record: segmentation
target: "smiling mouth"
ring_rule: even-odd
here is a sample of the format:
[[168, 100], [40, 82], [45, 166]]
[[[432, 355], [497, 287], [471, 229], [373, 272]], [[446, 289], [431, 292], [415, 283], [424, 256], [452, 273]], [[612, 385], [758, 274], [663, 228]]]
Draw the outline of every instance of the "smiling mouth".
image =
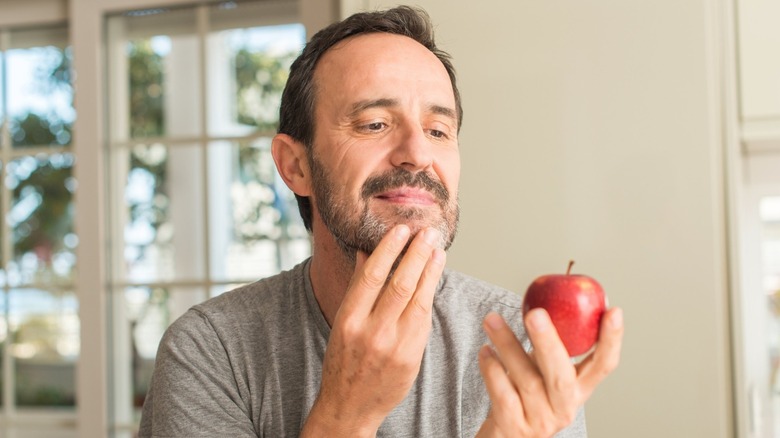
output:
[[437, 203], [433, 195], [429, 192], [425, 190], [417, 188], [400, 188], [378, 194], [374, 197], [383, 201], [395, 204], [406, 205], [425, 206], [438, 204]]

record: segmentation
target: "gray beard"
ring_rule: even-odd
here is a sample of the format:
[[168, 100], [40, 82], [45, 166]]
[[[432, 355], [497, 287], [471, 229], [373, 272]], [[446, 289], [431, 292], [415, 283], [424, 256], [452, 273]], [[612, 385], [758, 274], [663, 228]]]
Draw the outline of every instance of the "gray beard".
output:
[[[364, 202], [363, 210], [355, 217], [354, 207], [335, 200], [333, 185], [326, 174], [324, 167], [316, 158], [310, 157], [309, 161], [312, 177], [315, 202], [324, 224], [333, 236], [340, 249], [350, 262], [354, 264], [358, 250], [371, 254], [389, 230], [388, 224], [369, 211], [368, 202], [374, 194], [390, 189], [406, 185], [424, 188], [434, 194], [442, 212], [442, 218], [432, 225], [439, 230], [441, 236], [440, 247], [446, 250], [450, 247], [456, 235], [459, 218], [459, 209], [457, 201], [453, 204], [449, 202], [449, 194], [442, 184], [426, 175], [422, 177], [400, 169], [392, 173], [369, 178], [364, 184], [361, 197]], [[421, 208], [397, 207], [395, 215], [401, 222], [422, 218], [424, 214]], [[399, 258], [407, 252], [406, 247]]]

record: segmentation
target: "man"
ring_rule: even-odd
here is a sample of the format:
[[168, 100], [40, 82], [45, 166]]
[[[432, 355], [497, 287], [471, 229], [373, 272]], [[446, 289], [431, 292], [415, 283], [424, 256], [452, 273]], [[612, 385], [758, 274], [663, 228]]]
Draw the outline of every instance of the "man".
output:
[[[520, 324], [521, 297], [445, 268], [445, 252], [454, 238], [458, 220], [459, 130], [463, 116], [453, 68], [447, 55], [436, 48], [426, 14], [401, 6], [388, 11], [357, 14], [316, 34], [292, 67], [282, 101], [279, 133], [273, 140], [273, 155], [280, 175], [297, 196], [304, 221], [313, 238], [313, 256], [296, 268], [197, 305], [173, 324], [162, 340], [141, 424], [141, 436], [439, 436], [586, 436], [582, 406], [601, 380], [617, 366], [622, 335], [621, 311], [612, 308], [604, 317], [598, 347], [585, 361], [573, 366], [544, 310], [532, 311]], [[529, 339], [534, 351], [528, 355], [522, 345]]]

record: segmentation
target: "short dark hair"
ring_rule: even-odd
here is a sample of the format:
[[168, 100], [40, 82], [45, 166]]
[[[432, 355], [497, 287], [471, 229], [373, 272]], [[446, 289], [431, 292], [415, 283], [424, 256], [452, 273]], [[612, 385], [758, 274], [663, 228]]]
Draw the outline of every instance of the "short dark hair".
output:
[[[455, 99], [459, 131], [463, 115], [461, 101], [456, 82], [456, 74], [449, 54], [439, 49], [434, 42], [434, 31], [428, 14], [422, 9], [406, 6], [399, 6], [388, 10], [357, 13], [339, 22], [332, 24], [316, 33], [306, 45], [297, 59], [292, 63], [288, 80], [282, 94], [278, 132], [286, 134], [305, 145], [310, 163], [312, 162], [312, 146], [315, 126], [314, 119], [315, 95], [314, 72], [319, 59], [332, 47], [343, 40], [356, 35], [372, 33], [387, 33], [405, 36], [415, 40], [433, 53], [443, 64], [450, 78]], [[295, 194], [305, 227], [312, 231], [312, 210], [310, 198]]]

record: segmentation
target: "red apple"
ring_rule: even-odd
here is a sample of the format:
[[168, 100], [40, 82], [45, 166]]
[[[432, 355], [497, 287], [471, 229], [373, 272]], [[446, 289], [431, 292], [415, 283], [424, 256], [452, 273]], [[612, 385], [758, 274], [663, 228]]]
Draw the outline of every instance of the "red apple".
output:
[[539, 307], [544, 308], [548, 313], [563, 343], [571, 357], [579, 356], [589, 351], [597, 341], [599, 332], [600, 322], [606, 308], [606, 301], [604, 292], [600, 284], [592, 278], [584, 275], [572, 275], [570, 271], [574, 262], [570, 261], [566, 274], [554, 274], [541, 276], [534, 280], [528, 288], [523, 301], [523, 316], [532, 309]]

